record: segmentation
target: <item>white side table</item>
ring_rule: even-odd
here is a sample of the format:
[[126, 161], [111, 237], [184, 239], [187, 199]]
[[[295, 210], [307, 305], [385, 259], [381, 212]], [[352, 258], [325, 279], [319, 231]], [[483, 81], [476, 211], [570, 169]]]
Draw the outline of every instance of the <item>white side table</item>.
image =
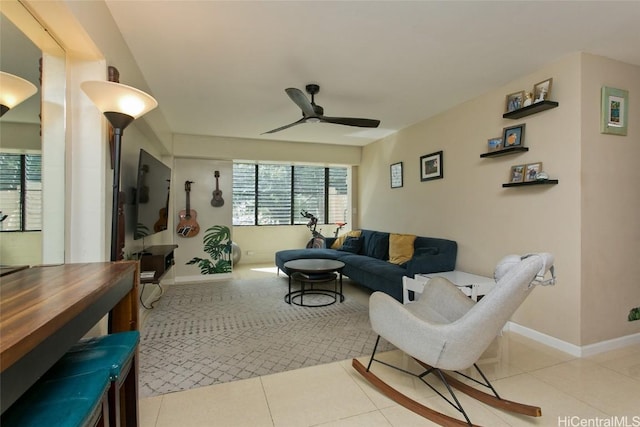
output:
[[495, 280], [490, 277], [476, 275], [456, 270], [455, 271], [421, 274], [416, 274], [413, 279], [405, 276], [403, 279], [403, 299], [405, 304], [410, 301], [408, 291], [413, 291], [418, 293], [422, 293], [425, 284], [433, 277], [443, 277], [458, 286], [461, 291], [475, 301], [480, 297], [488, 293], [495, 285]]

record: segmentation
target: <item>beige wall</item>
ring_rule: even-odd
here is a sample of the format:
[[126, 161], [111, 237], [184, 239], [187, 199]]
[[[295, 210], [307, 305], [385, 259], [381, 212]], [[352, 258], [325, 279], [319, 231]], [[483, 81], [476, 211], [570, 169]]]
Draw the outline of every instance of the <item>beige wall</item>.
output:
[[[457, 241], [459, 246], [457, 269], [490, 276], [498, 260], [506, 254], [548, 251], [555, 255], [560, 280], [557, 286], [535, 290], [514, 317], [514, 322], [574, 344], [580, 343], [580, 84], [580, 55], [574, 55], [432, 118], [417, 124], [391, 137], [365, 147], [360, 172], [360, 227], [447, 238]], [[531, 90], [534, 84], [553, 76], [552, 99], [560, 102], [558, 108], [513, 121], [503, 118], [505, 95], [520, 90]], [[479, 155], [487, 151], [487, 139], [501, 135], [502, 128], [526, 122], [525, 144], [531, 150], [526, 153], [502, 157], [481, 159]], [[502, 188], [512, 165], [541, 161], [551, 177], [559, 179], [559, 185], [521, 188]], [[444, 179], [420, 182], [419, 156], [442, 150]], [[404, 187], [393, 190], [389, 188], [389, 164], [404, 161]]]
[[[390, 137], [365, 147], [360, 172], [360, 227], [456, 239], [459, 245], [457, 269], [490, 276], [496, 263], [505, 254], [547, 251], [556, 255], [557, 286], [535, 290], [513, 317], [513, 322], [575, 345], [586, 345], [640, 332], [640, 322], [626, 322], [627, 311], [640, 303], [640, 266], [636, 259], [640, 249], [639, 170], [634, 164], [639, 157], [638, 132], [632, 128], [638, 121], [637, 99], [632, 96], [640, 90], [639, 68], [592, 56], [575, 54]], [[600, 88], [604, 84], [631, 90], [629, 137], [608, 136], [599, 134]], [[551, 99], [560, 102], [558, 108], [513, 121], [502, 118], [505, 95], [520, 90], [531, 90], [534, 84], [550, 77], [554, 78]], [[488, 138], [500, 135], [503, 127], [526, 122], [525, 143], [530, 152], [506, 157], [481, 159]], [[558, 185], [503, 189], [511, 165], [542, 161], [544, 170], [560, 181]], [[424, 182], [419, 181], [419, 157], [440, 150], [444, 151], [444, 179]], [[404, 161], [404, 187], [392, 191], [389, 187], [389, 164]]]
[[[206, 235], [209, 228], [215, 226], [224, 226], [231, 229], [232, 213], [231, 193], [232, 189], [232, 162], [215, 160], [203, 159], [176, 158], [173, 164], [173, 176], [171, 188], [174, 209], [170, 211], [175, 223], [174, 227], [167, 231], [179, 247], [175, 252], [175, 265], [172, 269], [177, 281], [198, 280], [202, 278], [198, 264], [186, 265], [190, 260], [196, 257], [210, 260], [210, 256], [205, 252], [203, 239]], [[178, 216], [180, 211], [186, 209], [186, 197], [185, 184], [186, 180], [194, 182], [190, 185], [190, 206], [192, 217], [200, 225], [200, 233], [190, 238], [178, 236], [175, 230], [179, 222]], [[210, 202], [215, 185], [214, 170], [220, 172], [219, 187], [225, 202], [222, 207], [212, 207]]]
[[[584, 55], [581, 91], [582, 99], [582, 198], [581, 202], [582, 218], [582, 292], [581, 303], [582, 321], [581, 342], [586, 345], [622, 335], [628, 335], [640, 332], [640, 321], [628, 322], [627, 317], [629, 310], [640, 305], [640, 265], [638, 261], [640, 249], [640, 171], [638, 164], [640, 157], [640, 67], [630, 65], [591, 55]], [[600, 93], [602, 85], [629, 90], [629, 124], [627, 136], [606, 135], [599, 132], [600, 114]]]
[[351, 146], [271, 141], [218, 137], [175, 134], [173, 142], [175, 156], [235, 160], [268, 161], [300, 163], [317, 163], [331, 165], [357, 165], [360, 161], [361, 147]]

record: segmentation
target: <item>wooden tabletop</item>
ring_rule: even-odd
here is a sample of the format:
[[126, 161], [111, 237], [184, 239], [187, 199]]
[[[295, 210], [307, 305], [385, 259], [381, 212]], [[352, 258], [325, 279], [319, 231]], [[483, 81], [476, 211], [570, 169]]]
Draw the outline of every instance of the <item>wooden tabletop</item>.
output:
[[137, 261], [73, 264], [33, 267], [4, 276], [0, 280], [0, 406], [2, 413], [14, 402], [102, 318], [110, 312], [110, 330], [114, 332], [137, 329], [137, 303], [138, 265]]
[[101, 297], [120, 278], [135, 271], [135, 262], [128, 263], [104, 263], [70, 264], [25, 269], [3, 277], [0, 286], [0, 371], [4, 371], [24, 355], [35, 347], [55, 330], [61, 327]]

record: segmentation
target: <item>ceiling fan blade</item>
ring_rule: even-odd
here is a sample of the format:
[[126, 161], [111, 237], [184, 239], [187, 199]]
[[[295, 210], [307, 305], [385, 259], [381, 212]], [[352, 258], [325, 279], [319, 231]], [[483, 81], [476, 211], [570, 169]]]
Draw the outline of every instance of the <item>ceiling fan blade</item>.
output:
[[346, 125], [351, 126], [371, 128], [376, 128], [380, 125], [380, 120], [360, 118], [331, 117], [320, 117], [321, 121], [329, 123]]
[[306, 121], [306, 117], [303, 117], [303, 118], [297, 121], [283, 126], [263, 133], [261, 134], [265, 135], [263, 134], [268, 134], [278, 132], [291, 127], [305, 122]]
[[305, 117], [313, 117], [317, 116], [314, 109], [312, 104], [302, 91], [296, 88], [288, 88], [284, 90], [290, 98], [302, 111]]

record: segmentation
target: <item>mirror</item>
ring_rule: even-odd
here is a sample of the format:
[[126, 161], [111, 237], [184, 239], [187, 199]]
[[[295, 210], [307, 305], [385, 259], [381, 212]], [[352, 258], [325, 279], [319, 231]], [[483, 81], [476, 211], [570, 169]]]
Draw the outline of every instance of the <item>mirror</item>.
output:
[[[65, 200], [65, 124], [64, 120], [65, 86], [64, 51], [26, 9], [19, 2], [2, 2], [0, 13], [0, 69], [30, 81], [38, 88], [38, 93], [5, 114], [0, 120], [0, 151], [4, 153], [25, 154], [41, 154], [41, 191], [39, 199], [32, 202], [32, 206], [41, 217], [41, 231], [11, 232], [11, 239], [3, 239], [0, 248], [0, 264], [25, 264], [30, 265], [63, 263], [65, 250]], [[42, 83], [40, 79], [40, 61], [42, 57]]]

